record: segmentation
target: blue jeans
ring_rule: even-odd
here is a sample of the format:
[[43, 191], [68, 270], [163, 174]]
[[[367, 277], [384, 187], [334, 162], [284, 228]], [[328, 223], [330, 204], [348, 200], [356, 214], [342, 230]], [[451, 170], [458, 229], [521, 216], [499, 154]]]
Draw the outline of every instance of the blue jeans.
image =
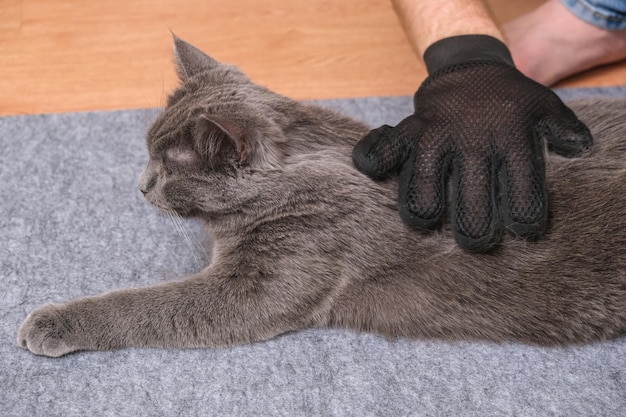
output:
[[584, 21], [600, 28], [608, 30], [626, 30], [626, 0], [561, 0], [564, 5], [575, 15]]

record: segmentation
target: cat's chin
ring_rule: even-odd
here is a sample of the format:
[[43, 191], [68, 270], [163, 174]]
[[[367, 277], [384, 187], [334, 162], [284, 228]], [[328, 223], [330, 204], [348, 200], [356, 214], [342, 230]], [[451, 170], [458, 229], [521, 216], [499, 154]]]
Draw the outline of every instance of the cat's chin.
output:
[[164, 203], [161, 199], [151, 198], [150, 199], [150, 195], [146, 195], [144, 198], [147, 203], [153, 208], [157, 209], [161, 213], [169, 215], [173, 215], [181, 217], [187, 217], [184, 210], [179, 209], [181, 208], [176, 208]]

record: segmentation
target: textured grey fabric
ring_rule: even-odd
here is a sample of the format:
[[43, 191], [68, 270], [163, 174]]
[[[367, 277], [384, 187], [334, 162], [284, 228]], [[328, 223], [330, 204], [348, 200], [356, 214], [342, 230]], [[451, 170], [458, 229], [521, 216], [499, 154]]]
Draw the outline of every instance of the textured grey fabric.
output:
[[[286, 335], [264, 343], [226, 349], [188, 350], [129, 349], [110, 352], [83, 352], [58, 359], [40, 358], [18, 348], [15, 339], [17, 328], [30, 310], [46, 302], [58, 302], [119, 288], [150, 285], [179, 277], [201, 268], [172, 225], [142, 200], [134, 184], [147, 159], [142, 136], [157, 110], [145, 110], [8, 117], [0, 118], [0, 416], [153, 416], [158, 415], [283, 416], [476, 416], [499, 415], [532, 416], [618, 416], [626, 411], [626, 338], [589, 346], [549, 349], [514, 344], [464, 343], [401, 340], [389, 341], [377, 336], [343, 331], [312, 330]], [[411, 97], [332, 100], [321, 102], [375, 125], [396, 123], [412, 110]], [[561, 91], [567, 99], [590, 95], [626, 97], [626, 87]], [[202, 238], [198, 224], [191, 222], [192, 231]]]

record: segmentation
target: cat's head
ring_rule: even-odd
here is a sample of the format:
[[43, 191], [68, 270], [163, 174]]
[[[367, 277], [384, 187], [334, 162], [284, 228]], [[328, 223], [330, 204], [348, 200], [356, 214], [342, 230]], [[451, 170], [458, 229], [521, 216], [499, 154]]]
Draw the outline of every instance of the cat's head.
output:
[[197, 213], [223, 209], [232, 203], [237, 196], [234, 191], [241, 188], [246, 175], [253, 172], [280, 171], [283, 165], [282, 146], [286, 141], [282, 126], [287, 123], [288, 109], [296, 103], [253, 83], [238, 69], [229, 65], [221, 64], [187, 42], [175, 37], [174, 50], [177, 72], [182, 84], [168, 98], [166, 107], [147, 132], [147, 144], [150, 160], [139, 180], [139, 188], [150, 203], [165, 211], [174, 211], [182, 215], [193, 215]]

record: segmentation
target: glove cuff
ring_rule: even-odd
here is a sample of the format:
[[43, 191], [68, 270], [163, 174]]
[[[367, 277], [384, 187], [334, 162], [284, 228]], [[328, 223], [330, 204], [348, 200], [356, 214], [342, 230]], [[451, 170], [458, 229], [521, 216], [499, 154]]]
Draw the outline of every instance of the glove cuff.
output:
[[507, 46], [501, 41], [491, 36], [485, 35], [460, 35], [442, 39], [430, 45], [424, 53], [423, 58], [429, 75], [447, 66], [454, 65], [477, 60], [503, 63], [515, 67], [510, 51]]

